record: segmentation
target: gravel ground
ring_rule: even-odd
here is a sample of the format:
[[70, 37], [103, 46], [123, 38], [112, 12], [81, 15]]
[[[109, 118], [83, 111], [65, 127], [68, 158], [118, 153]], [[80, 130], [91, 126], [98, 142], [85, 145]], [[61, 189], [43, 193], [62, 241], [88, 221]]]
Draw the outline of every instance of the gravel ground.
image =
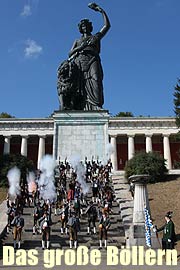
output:
[[[177, 179], [165, 182], [158, 183], [154, 184], [150, 184], [148, 185], [148, 189], [150, 204], [151, 213], [153, 221], [153, 224], [155, 224], [159, 227], [163, 225], [165, 221], [164, 218], [165, 214], [169, 211], [173, 211], [173, 217], [172, 219], [175, 225], [176, 233], [178, 241], [177, 242], [176, 248], [178, 252], [178, 255], [180, 255], [180, 178], [177, 178]], [[159, 237], [162, 237], [162, 234], [159, 234]]]

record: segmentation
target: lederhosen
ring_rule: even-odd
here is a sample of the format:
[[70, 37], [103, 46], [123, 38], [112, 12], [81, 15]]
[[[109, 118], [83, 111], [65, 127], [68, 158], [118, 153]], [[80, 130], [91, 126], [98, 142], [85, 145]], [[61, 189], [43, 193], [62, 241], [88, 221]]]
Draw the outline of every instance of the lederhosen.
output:
[[14, 240], [18, 239], [18, 241], [21, 241], [21, 237], [22, 229], [24, 226], [24, 219], [20, 217], [15, 217], [13, 221], [12, 220], [12, 225], [14, 226], [13, 230], [13, 234]]
[[49, 219], [48, 217], [44, 217], [41, 219], [41, 223], [42, 239], [43, 241], [47, 240], [48, 242], [50, 239], [50, 224]]
[[99, 227], [99, 238], [101, 241], [104, 237], [105, 240], [107, 240], [107, 233], [108, 229], [110, 226], [110, 219], [108, 217], [104, 218], [103, 215], [100, 220]]
[[74, 217], [70, 217], [69, 222], [68, 220], [69, 226], [69, 236], [71, 241], [77, 241], [77, 232], [80, 230], [79, 219]]
[[65, 229], [67, 224], [68, 218], [68, 207], [67, 206], [63, 209], [62, 210], [61, 214], [60, 212], [61, 225], [62, 229]]

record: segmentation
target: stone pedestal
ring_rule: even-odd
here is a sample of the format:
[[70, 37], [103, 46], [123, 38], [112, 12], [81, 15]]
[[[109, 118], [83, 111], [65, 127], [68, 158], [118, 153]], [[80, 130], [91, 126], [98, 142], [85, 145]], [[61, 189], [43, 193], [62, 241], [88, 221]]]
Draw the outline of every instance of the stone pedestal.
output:
[[[129, 180], [133, 182], [135, 184], [134, 201], [133, 220], [133, 224], [132, 241], [132, 245], [142, 246], [146, 246], [145, 233], [145, 215], [144, 210], [145, 206], [148, 210], [150, 215], [150, 209], [148, 196], [147, 185], [148, 181], [150, 177], [149, 175], [134, 175], [129, 178]], [[156, 249], [159, 248], [159, 244], [157, 239], [155, 233], [151, 232], [151, 238], [152, 248]]]
[[144, 211], [145, 205], [150, 212], [149, 205], [147, 187], [147, 182], [149, 178], [149, 175], [135, 175], [128, 178], [135, 184], [134, 197], [134, 201], [133, 220], [133, 236], [135, 245], [140, 246], [140, 245], [145, 246], [146, 246], [145, 239], [145, 216]]
[[109, 155], [108, 153], [108, 146], [109, 142], [108, 137], [108, 127], [109, 115], [107, 111], [101, 110], [103, 111], [55, 111], [53, 116], [54, 120], [54, 130], [53, 153], [53, 157], [57, 160], [62, 159], [60, 160], [64, 160], [67, 156], [67, 159], [71, 159], [72, 156], [78, 156], [82, 160], [84, 160], [86, 156], [89, 161], [93, 158], [103, 161], [107, 161]]
[[150, 210], [148, 196], [147, 187], [147, 183], [149, 179], [149, 175], [136, 175], [131, 177], [131, 181], [135, 184], [134, 199], [134, 205], [133, 220], [133, 224], [137, 224], [136, 225], [144, 223], [145, 218], [144, 217], [144, 208], [146, 207], [150, 214]]

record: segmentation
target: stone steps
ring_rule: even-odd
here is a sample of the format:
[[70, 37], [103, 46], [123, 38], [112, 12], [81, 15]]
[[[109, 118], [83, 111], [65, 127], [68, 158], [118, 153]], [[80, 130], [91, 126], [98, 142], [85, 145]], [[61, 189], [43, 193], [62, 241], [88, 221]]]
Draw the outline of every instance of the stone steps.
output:
[[[115, 200], [112, 204], [112, 214], [110, 214], [111, 222], [111, 226], [108, 233], [108, 245], [114, 245], [120, 248], [120, 247], [125, 245], [125, 238], [124, 227], [120, 213], [119, 203]], [[24, 211], [23, 216], [25, 220], [25, 226], [22, 235], [22, 243], [21, 247], [25, 249], [35, 248], [36, 249], [41, 250], [41, 235], [32, 235], [33, 219], [32, 214], [33, 208], [24, 207]], [[81, 230], [78, 234], [78, 244], [87, 246], [89, 248], [98, 248], [99, 246], [98, 226], [98, 222], [96, 222], [96, 226], [97, 234], [87, 235], [87, 223], [88, 225], [87, 217], [83, 214], [80, 220], [81, 226]], [[51, 248], [69, 248], [69, 239], [68, 235], [61, 235], [60, 232], [61, 223], [59, 221], [59, 217], [52, 214], [52, 219], [53, 223], [51, 227]], [[3, 239], [3, 245], [13, 245], [13, 236], [11, 232]], [[92, 194], [91, 192], [87, 195], [88, 200], [92, 199]], [[53, 211], [54, 214], [54, 208]]]
[[[129, 190], [129, 186], [128, 182], [125, 178], [124, 175], [120, 174], [116, 173], [118, 174], [112, 176], [112, 182], [114, 187], [116, 200], [120, 207], [120, 209], [122, 220], [123, 226], [125, 231], [125, 235], [126, 239], [129, 239], [131, 236], [131, 228], [133, 217], [133, 210], [134, 202], [132, 198], [131, 194]], [[125, 244], [128, 245], [128, 243]]]

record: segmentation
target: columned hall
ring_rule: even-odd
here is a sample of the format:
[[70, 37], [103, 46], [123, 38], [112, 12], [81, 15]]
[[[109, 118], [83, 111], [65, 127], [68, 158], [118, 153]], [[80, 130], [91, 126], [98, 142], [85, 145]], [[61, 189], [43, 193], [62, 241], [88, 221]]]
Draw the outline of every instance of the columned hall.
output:
[[[148, 118], [141, 117], [137, 118], [133, 117], [120, 117], [122, 118], [111, 117], [109, 121], [108, 130], [109, 139], [113, 148], [113, 152], [111, 158], [114, 170], [123, 170], [127, 161], [133, 157], [136, 152], [143, 151], [149, 152], [154, 151], [160, 153], [166, 160], [166, 165], [169, 170], [176, 169], [176, 161], [180, 161], [179, 153], [180, 145], [180, 141], [177, 137], [178, 129], [176, 126], [174, 118], [154, 118], [146, 117]], [[20, 119], [14, 118], [4, 119], [0, 118], [0, 155], [9, 153], [20, 154], [29, 158], [32, 159], [36, 167], [39, 168], [40, 160], [45, 154], [49, 154], [53, 155], [53, 141], [55, 130], [53, 118], [29, 119]]]
[[109, 131], [110, 140], [114, 147], [115, 151], [112, 153], [111, 158], [113, 165], [114, 170], [123, 170], [125, 166], [127, 161], [133, 157], [136, 152], [143, 151], [150, 152], [152, 151], [160, 153], [166, 160], [166, 165], [169, 170], [175, 169], [176, 162], [180, 160], [179, 153], [180, 145], [180, 141], [177, 137], [178, 129], [176, 126], [174, 118], [136, 118], [111, 118], [108, 131]]
[[54, 124], [53, 119], [17, 119], [11, 118], [9, 119], [0, 119], [0, 154], [20, 154], [27, 157], [32, 160], [37, 168], [39, 168], [40, 161], [44, 154], [52, 154], [53, 144]]

